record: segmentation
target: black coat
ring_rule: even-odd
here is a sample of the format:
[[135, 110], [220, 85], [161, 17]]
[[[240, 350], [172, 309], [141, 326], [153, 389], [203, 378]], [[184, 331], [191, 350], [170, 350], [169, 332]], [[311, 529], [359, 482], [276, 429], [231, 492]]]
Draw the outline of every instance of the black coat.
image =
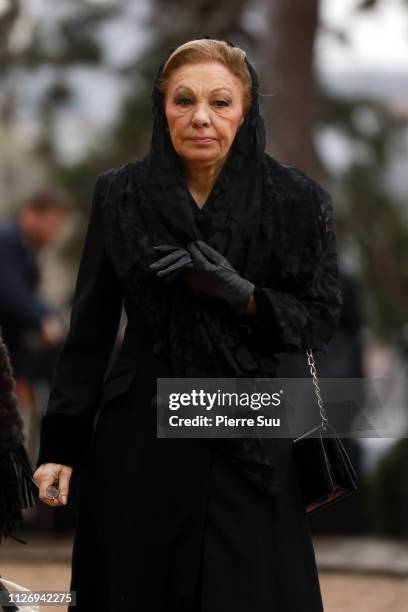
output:
[[10, 536], [20, 541], [15, 535], [19, 533], [23, 516], [21, 509], [36, 505], [38, 499], [36, 487], [32, 480], [32, 468], [24, 445], [23, 420], [18, 408], [18, 402], [14, 391], [15, 387], [15, 382], [8, 349], [0, 334], [0, 541], [3, 536]]
[[[137, 311], [138, 296], [120, 282], [121, 270], [116, 269], [106, 245], [119, 238], [106, 219], [96, 190], [80, 265], [69, 333], [59, 357], [47, 411], [42, 424], [40, 452], [37, 464], [52, 462], [70, 465], [80, 472], [78, 518], [73, 557], [71, 588], [77, 592], [77, 610], [173, 612], [219, 612], [227, 609], [236, 612], [321, 612], [322, 604], [310, 532], [299, 487], [291, 439], [267, 439], [267, 450], [281, 478], [282, 493], [272, 501], [258, 494], [209, 439], [156, 439], [156, 378], [171, 376], [171, 366], [158, 336], [148, 329]], [[286, 294], [280, 322], [262, 288], [256, 287], [258, 311], [251, 325], [252, 341], [259, 341], [259, 349], [280, 352], [286, 341], [293, 351], [295, 322], [302, 319], [302, 301], [307, 301], [307, 287], [300, 287], [301, 295]], [[295, 169], [276, 164], [280, 182], [285, 185], [287, 199], [295, 204], [309, 201], [309, 191], [318, 185]], [[118, 327], [123, 303], [128, 319], [124, 340], [110, 373], [103, 380]], [[305, 229], [292, 217], [280, 220], [280, 229], [303, 243]], [[103, 175], [99, 182], [110, 179], [110, 202], [120, 195], [122, 169], [115, 169]], [[293, 259], [283, 257], [275, 264], [284, 279], [293, 272]], [[206, 203], [200, 210], [191, 198], [198, 224], [205, 225], [211, 212]], [[319, 325], [313, 321], [314, 340], [319, 341]], [[124, 243], [132, 239], [131, 231], [119, 237]], [[327, 295], [327, 310], [333, 302], [333, 295]], [[304, 255], [299, 270], [310, 263]], [[325, 320], [325, 341], [331, 327]], [[319, 187], [321, 197], [330, 197]], [[288, 269], [282, 268], [282, 261], [287, 261]], [[92, 421], [97, 413], [95, 430]], [[279, 273], [275, 277], [279, 289]]]

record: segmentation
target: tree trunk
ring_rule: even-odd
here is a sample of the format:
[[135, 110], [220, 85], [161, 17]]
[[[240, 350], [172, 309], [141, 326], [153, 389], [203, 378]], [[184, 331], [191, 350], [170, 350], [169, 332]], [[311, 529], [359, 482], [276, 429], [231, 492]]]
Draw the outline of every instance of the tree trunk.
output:
[[269, 26], [265, 44], [266, 67], [265, 74], [268, 87], [263, 87], [264, 92], [274, 96], [265, 98], [264, 114], [268, 132], [268, 152], [280, 162], [296, 166], [314, 178], [319, 178], [319, 165], [312, 138], [313, 125], [315, 118], [315, 101], [313, 64], [314, 58], [314, 43], [318, 22], [319, 0], [269, 0], [268, 16]]

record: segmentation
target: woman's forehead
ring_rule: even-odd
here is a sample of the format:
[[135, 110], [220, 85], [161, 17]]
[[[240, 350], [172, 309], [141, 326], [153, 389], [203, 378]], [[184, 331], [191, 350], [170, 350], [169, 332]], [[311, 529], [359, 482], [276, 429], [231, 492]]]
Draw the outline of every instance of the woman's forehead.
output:
[[172, 72], [169, 77], [168, 87], [174, 90], [183, 89], [193, 89], [208, 90], [212, 91], [217, 90], [225, 90], [233, 93], [234, 91], [242, 89], [243, 85], [240, 79], [233, 74], [227, 67], [218, 62], [201, 62], [192, 64], [185, 64], [179, 67]]

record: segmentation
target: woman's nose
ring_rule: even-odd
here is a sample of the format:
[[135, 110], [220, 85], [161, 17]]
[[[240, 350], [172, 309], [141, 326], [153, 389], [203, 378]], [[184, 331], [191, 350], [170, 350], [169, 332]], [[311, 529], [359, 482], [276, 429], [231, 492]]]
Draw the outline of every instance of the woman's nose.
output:
[[204, 106], [200, 105], [195, 110], [192, 118], [193, 124], [201, 126], [205, 125], [209, 125], [210, 121], [209, 113], [208, 112]]

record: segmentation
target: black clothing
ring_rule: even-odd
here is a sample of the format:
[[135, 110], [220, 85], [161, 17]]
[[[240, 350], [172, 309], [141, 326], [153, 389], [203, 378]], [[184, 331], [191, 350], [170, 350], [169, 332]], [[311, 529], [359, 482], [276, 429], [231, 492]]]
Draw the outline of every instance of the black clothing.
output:
[[50, 311], [38, 298], [35, 293], [39, 283], [39, 269], [33, 246], [23, 237], [17, 221], [11, 221], [0, 224], [0, 324], [3, 336], [11, 355], [14, 373], [16, 377], [27, 376], [27, 366], [24, 353], [25, 352], [24, 339], [27, 332], [40, 330], [42, 318]]
[[15, 382], [8, 349], [0, 335], [0, 543], [3, 536], [23, 541], [15, 536], [19, 533], [23, 517], [22, 509], [35, 505], [38, 500], [36, 485], [32, 482], [32, 471], [29, 459], [24, 444], [23, 421], [18, 408], [17, 398], [14, 393]]
[[[107, 611], [144, 609], [173, 612], [216, 612], [227, 609], [258, 612], [321, 612], [322, 606], [312, 545], [294, 464], [292, 440], [253, 440], [156, 439], [156, 377], [246, 377], [275, 376], [278, 352], [323, 348], [333, 332], [341, 305], [330, 194], [297, 169], [282, 165], [264, 153], [263, 124], [258, 112], [256, 76], [252, 68], [254, 104], [231, 147], [230, 154], [204, 207], [200, 210], [189, 193], [183, 169], [166, 132], [156, 84], [153, 93], [154, 126], [150, 151], [144, 160], [125, 164], [102, 174], [97, 181], [75, 294], [70, 330], [59, 359], [47, 412], [43, 420], [38, 463], [55, 462], [70, 465], [81, 472], [78, 525], [75, 542], [71, 588], [77, 590], [77, 610], [100, 606]], [[201, 238], [224, 255], [241, 275], [254, 283], [257, 315], [235, 318], [220, 301], [194, 298], [180, 279], [168, 287], [148, 269], [158, 256], [152, 247], [163, 243], [184, 246], [188, 240]], [[105, 381], [104, 377], [123, 302], [128, 319], [123, 345]], [[94, 436], [92, 420], [100, 408]], [[247, 584], [242, 569], [248, 565]], [[223, 581], [216, 575], [229, 573]]]

